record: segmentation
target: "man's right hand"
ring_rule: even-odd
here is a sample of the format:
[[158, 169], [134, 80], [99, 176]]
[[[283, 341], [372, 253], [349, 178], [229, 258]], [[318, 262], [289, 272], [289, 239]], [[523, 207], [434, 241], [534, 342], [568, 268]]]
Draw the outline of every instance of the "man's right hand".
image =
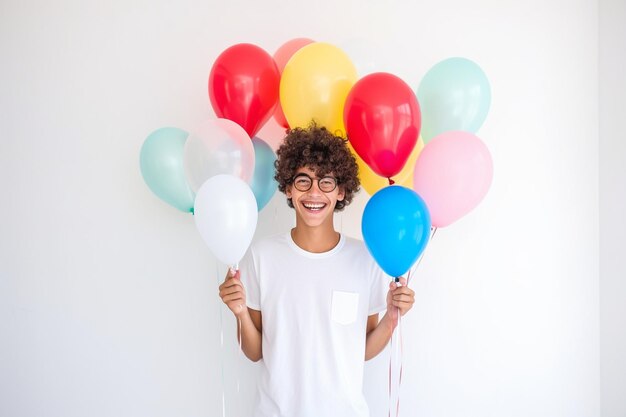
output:
[[249, 313], [246, 304], [246, 299], [245, 290], [240, 278], [240, 272], [229, 268], [224, 283], [219, 288], [219, 295], [223, 301], [234, 314], [236, 317], [240, 318], [244, 315]]
[[246, 296], [244, 287], [240, 279], [240, 272], [229, 269], [224, 282], [219, 288], [219, 294], [222, 300], [234, 314], [237, 318], [237, 332], [244, 354], [251, 360], [255, 362], [262, 358], [262, 316], [260, 311], [249, 309], [246, 304]]

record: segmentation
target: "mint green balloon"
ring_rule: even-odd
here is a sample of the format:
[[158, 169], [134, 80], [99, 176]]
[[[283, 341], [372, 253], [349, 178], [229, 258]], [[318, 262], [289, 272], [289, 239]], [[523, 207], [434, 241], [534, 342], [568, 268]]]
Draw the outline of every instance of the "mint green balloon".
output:
[[145, 182], [153, 193], [170, 205], [184, 212], [193, 212], [194, 200], [194, 194], [187, 182], [184, 171], [183, 160], [183, 150], [189, 133], [181, 129], [170, 127], [165, 127], [152, 132], [145, 140], [140, 153], [140, 169]]
[[425, 144], [438, 134], [448, 131], [464, 131], [476, 133], [485, 120], [488, 113], [491, 101], [491, 91], [488, 79], [480, 67], [468, 58], [455, 57], [441, 61], [431, 68], [422, 79], [417, 91], [417, 95], [421, 110], [422, 118], [421, 135]]

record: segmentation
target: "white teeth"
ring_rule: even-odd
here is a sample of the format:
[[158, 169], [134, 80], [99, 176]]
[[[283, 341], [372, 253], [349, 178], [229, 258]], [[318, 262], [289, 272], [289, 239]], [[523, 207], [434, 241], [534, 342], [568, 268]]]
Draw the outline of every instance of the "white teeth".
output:
[[311, 210], [320, 210], [326, 206], [326, 204], [322, 203], [303, 203], [304, 207]]

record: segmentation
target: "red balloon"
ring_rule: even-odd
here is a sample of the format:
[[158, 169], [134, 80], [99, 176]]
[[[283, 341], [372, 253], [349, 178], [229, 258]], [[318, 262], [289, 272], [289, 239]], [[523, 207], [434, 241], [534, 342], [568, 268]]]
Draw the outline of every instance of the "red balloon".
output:
[[421, 123], [421, 115], [419, 105], [415, 94], [405, 82], [396, 76], [388, 73], [374, 73], [364, 77], [353, 86], [346, 100], [344, 111], [344, 121], [348, 138], [354, 149], [361, 158], [374, 172], [383, 177], [390, 178], [400, 172], [406, 163], [418, 139]]
[[216, 60], [210, 72], [208, 87], [210, 100], [217, 117], [229, 119], [243, 127], [251, 138], [255, 135], [272, 115], [278, 101], [279, 92], [280, 76], [278, 69], [272, 57], [265, 51], [256, 45], [248, 44], [237, 44], [223, 51]]

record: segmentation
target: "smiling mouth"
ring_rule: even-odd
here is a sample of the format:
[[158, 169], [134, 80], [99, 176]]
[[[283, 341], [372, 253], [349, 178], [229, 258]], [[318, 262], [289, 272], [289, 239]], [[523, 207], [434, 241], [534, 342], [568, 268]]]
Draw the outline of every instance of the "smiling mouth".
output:
[[314, 212], [318, 212], [322, 210], [326, 207], [327, 204], [325, 203], [302, 203], [303, 206], [308, 210]]

